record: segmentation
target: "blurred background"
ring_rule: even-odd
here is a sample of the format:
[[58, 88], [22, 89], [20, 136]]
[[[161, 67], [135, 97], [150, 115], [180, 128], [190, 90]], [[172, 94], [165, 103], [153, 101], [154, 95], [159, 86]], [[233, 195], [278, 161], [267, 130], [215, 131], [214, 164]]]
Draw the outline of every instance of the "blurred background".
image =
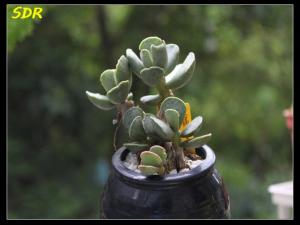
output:
[[[293, 79], [292, 60], [293, 48], [292, 37], [293, 9], [291, 5], [233, 5], [209, 5], [173, 6], [159, 5], [137, 6], [133, 5], [77, 6], [39, 6], [44, 8], [42, 20], [11, 20], [12, 10], [15, 6], [11, 5], [7, 7], [8, 31], [8, 218], [99, 218], [100, 198], [103, 186], [109, 173], [114, 129], [112, 122], [116, 112], [99, 110], [89, 102], [85, 94], [85, 90], [104, 93], [99, 81], [99, 76], [105, 69], [114, 68], [119, 57], [130, 47], [137, 53], [139, 42], [147, 36], [159, 36], [168, 43], [178, 44], [181, 50], [180, 61], [184, 60], [190, 50], [196, 54], [196, 69], [191, 82], [174, 94], [191, 104], [193, 116], [201, 115], [204, 119], [203, 133], [210, 132], [214, 135], [209, 144], [217, 155], [216, 167], [224, 178], [230, 196], [232, 218], [276, 218], [276, 209], [267, 190], [270, 184], [291, 180], [293, 175], [291, 138], [283, 116], [283, 110], [291, 106], [293, 98]], [[134, 78], [133, 89], [136, 103], [142, 95], [150, 90], [138, 80]]]

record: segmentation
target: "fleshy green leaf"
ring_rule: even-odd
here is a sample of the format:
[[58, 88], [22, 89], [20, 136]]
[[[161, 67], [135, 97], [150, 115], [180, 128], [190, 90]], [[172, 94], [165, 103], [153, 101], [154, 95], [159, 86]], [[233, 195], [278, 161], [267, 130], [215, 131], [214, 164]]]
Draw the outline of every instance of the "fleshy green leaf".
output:
[[180, 99], [176, 97], [167, 97], [162, 103], [160, 107], [161, 112], [164, 112], [168, 109], [172, 109], [176, 110], [179, 114], [179, 124], [181, 125], [185, 115], [186, 110], [185, 103]]
[[153, 66], [153, 62], [152, 57], [150, 51], [146, 49], [142, 49], [140, 53], [140, 56], [143, 63], [145, 67], [149, 67]]
[[165, 112], [165, 118], [168, 123], [174, 131], [178, 131], [179, 129], [179, 113], [174, 109], [167, 109]]
[[114, 104], [111, 103], [107, 96], [101, 95], [97, 93], [93, 93], [88, 91], [86, 91], [86, 93], [89, 99], [94, 105], [103, 110], [110, 110], [114, 108], [115, 107]]
[[146, 49], [150, 51], [151, 45], [159, 45], [163, 43], [163, 39], [162, 41], [159, 37], [153, 36], [149, 37], [148, 37], [141, 41], [141, 42], [139, 46], [139, 50]]
[[163, 121], [158, 119], [153, 116], [146, 115], [143, 120], [143, 126], [145, 131], [147, 135], [156, 140], [167, 141], [171, 140], [174, 135], [174, 133], [168, 124], [167, 124]]
[[108, 91], [110, 90], [117, 85], [117, 83], [115, 77], [115, 69], [108, 69], [110, 70], [105, 70], [100, 76], [100, 81], [105, 90]]
[[204, 145], [209, 141], [211, 137], [211, 133], [201, 136], [193, 138], [193, 139], [182, 142], [180, 145], [185, 148], [196, 148], [200, 147]]
[[128, 60], [131, 70], [138, 76], [140, 76], [140, 72], [144, 67], [144, 66], [142, 62], [138, 57], [131, 49], [127, 49], [126, 52], [126, 56]]
[[151, 166], [139, 165], [138, 168], [141, 172], [143, 175], [148, 176], [153, 175], [157, 175], [159, 173], [160, 169], [157, 167]]
[[141, 165], [146, 165], [160, 167], [162, 164], [162, 158], [161, 160], [160, 156], [153, 152], [148, 151], [144, 151], [140, 154], [141, 160]]
[[201, 116], [198, 116], [194, 118], [186, 127], [181, 133], [182, 138], [183, 137], [187, 137], [192, 135], [198, 131], [200, 129], [203, 119]]
[[116, 87], [112, 88], [111, 90], [107, 92], [107, 96], [110, 100], [111, 102], [115, 104], [119, 104], [125, 101], [128, 95], [129, 83], [128, 79], [127, 81], [123, 81], [119, 83]]
[[133, 140], [140, 141], [148, 139], [145, 133], [142, 123], [142, 116], [137, 116], [132, 122], [129, 128], [129, 137]]
[[188, 83], [192, 77], [194, 71], [195, 65], [195, 56], [193, 52], [189, 53], [184, 62], [181, 64], [176, 65], [176, 66], [172, 71], [172, 72], [167, 75], [166, 78], [166, 86], [171, 89], [178, 89], [182, 87]]
[[148, 144], [135, 142], [131, 142], [133, 143], [125, 143], [122, 145], [131, 151], [131, 152], [136, 153], [147, 149], [148, 148]]
[[179, 58], [179, 51], [180, 53], [179, 47], [175, 44], [168, 44], [166, 45], [167, 55], [167, 63], [165, 69], [166, 73], [168, 73], [172, 71], [174, 69], [178, 62]]
[[164, 147], [157, 145], [155, 145], [150, 148], [150, 152], [153, 152], [160, 156], [161, 160], [162, 158], [163, 163], [165, 162], [167, 158], [167, 154], [165, 148], [162, 148]]
[[141, 72], [140, 78], [144, 81], [143, 82], [152, 87], [158, 85], [164, 77], [164, 70], [159, 67], [153, 66], [155, 67], [146, 68], [142, 69]]
[[132, 81], [132, 79], [131, 72], [129, 68], [129, 64], [127, 59], [123, 54], [119, 59], [117, 64], [116, 67], [115, 75], [117, 83], [119, 83], [123, 81], [129, 80], [129, 89], [130, 89]]
[[155, 105], [159, 103], [160, 99], [160, 95], [156, 94], [158, 95], [147, 95], [140, 98], [140, 101], [144, 104]]
[[167, 55], [166, 44], [164, 43], [161, 44], [156, 46], [157, 45], [151, 45], [151, 51], [153, 60], [153, 64], [156, 66], [163, 68], [165, 68], [165, 67], [167, 63]]
[[129, 108], [125, 113], [123, 116], [123, 124], [128, 130], [132, 122], [135, 118], [139, 116], [143, 117], [144, 115], [144, 113], [142, 109], [138, 107], [134, 107], [136, 106]]

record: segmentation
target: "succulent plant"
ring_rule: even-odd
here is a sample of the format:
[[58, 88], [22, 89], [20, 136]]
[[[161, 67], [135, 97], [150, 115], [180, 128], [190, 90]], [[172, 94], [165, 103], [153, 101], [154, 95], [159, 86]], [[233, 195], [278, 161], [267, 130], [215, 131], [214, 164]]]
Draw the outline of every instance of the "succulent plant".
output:
[[104, 71], [100, 76], [100, 82], [106, 92], [106, 95], [102, 95], [98, 93], [94, 93], [87, 91], [86, 92], [89, 99], [94, 105], [103, 110], [110, 110], [114, 108], [123, 106], [126, 102], [130, 101], [132, 97], [132, 93], [130, 93], [130, 89], [132, 84], [132, 77], [127, 58], [123, 54], [119, 59], [116, 65], [116, 69], [109, 69]]
[[[178, 171], [187, 167], [184, 158], [185, 154], [185, 150], [190, 149], [199, 148], [208, 142], [212, 134], [198, 135], [204, 118], [200, 116], [195, 117], [192, 121], [185, 121], [187, 113], [186, 103], [179, 98], [174, 96], [173, 91], [182, 87], [188, 83], [192, 77], [195, 66], [195, 55], [191, 51], [187, 56], [183, 63], [178, 64], [179, 56], [179, 47], [174, 44], [166, 44], [165, 41], [157, 37], [148, 37], [139, 44], [140, 58], [130, 49], [126, 49], [126, 56], [122, 55], [119, 59], [115, 69], [105, 70], [100, 77], [100, 81], [107, 94], [103, 95], [96, 93], [86, 92], [91, 102], [101, 109], [106, 110], [116, 108], [119, 113], [117, 122], [122, 121], [123, 126], [128, 130], [128, 141], [122, 145], [139, 156], [140, 162], [138, 167], [143, 174], [147, 176], [152, 175], [162, 175], [167, 173], [174, 169]], [[157, 112], [154, 114], [144, 112], [140, 106], [134, 104], [130, 90], [132, 81], [132, 73], [139, 77], [148, 86], [156, 88], [158, 93], [153, 95], [145, 95], [139, 101], [144, 104], [156, 105]]]
[[183, 149], [188, 148], [199, 148], [208, 142], [211, 136], [211, 133], [195, 137], [193, 136], [197, 134], [201, 127], [203, 120], [201, 116], [195, 117], [191, 122], [186, 125], [186, 128], [181, 131], [180, 127], [183, 121], [186, 111], [185, 103], [181, 99], [174, 97], [168, 97], [161, 103], [159, 112], [158, 113], [159, 117], [152, 114], [145, 113], [138, 107], [133, 107], [126, 112], [123, 119], [124, 123], [129, 129], [129, 136], [134, 142], [123, 144], [129, 149], [134, 152], [143, 151], [153, 144], [158, 143], [162, 145], [167, 142], [170, 143], [167, 148], [169, 153], [169, 158], [174, 158], [174, 161], [170, 160], [168, 164], [168, 170], [175, 168], [179, 170], [185, 167], [185, 163], [183, 157]]
[[160, 175], [164, 174], [165, 170], [164, 164], [166, 163], [167, 155], [165, 148], [161, 146], [157, 145], [153, 145], [150, 149], [149, 151], [144, 151], [140, 154], [141, 162], [139, 166], [138, 167], [144, 175], [153, 175], [157, 174]]
[[148, 37], [141, 42], [139, 46], [140, 54], [140, 58], [130, 49], [126, 49], [126, 55], [133, 72], [135, 74], [146, 84], [151, 87], [155, 87], [158, 91], [158, 94], [154, 95], [148, 95], [141, 97], [140, 101], [145, 104], [153, 105], [159, 103], [168, 96], [172, 95], [172, 91], [183, 87], [189, 82], [193, 74], [195, 66], [195, 56], [193, 52], [189, 53], [183, 63], [178, 64], [180, 48], [175, 44], [166, 44], [165, 41], [157, 37]]

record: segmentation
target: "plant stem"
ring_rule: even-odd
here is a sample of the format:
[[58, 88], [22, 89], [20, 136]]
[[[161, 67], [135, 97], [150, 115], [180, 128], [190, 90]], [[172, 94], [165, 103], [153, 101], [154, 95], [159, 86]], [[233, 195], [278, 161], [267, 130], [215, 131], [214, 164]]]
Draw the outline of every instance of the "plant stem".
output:
[[113, 141], [114, 150], [117, 151], [117, 140], [118, 134], [117, 136], [118, 132], [118, 131], [120, 127], [120, 123], [118, 123], [116, 128], [114, 132], [114, 136]]
[[163, 78], [160, 82], [158, 86], [156, 87], [158, 91], [160, 96], [160, 100], [157, 105], [156, 108], [157, 114], [160, 119], [163, 116], [158, 114], [159, 112], [160, 106], [164, 99], [170, 96], [173, 96], [174, 95], [171, 89], [169, 89], [166, 87], [165, 78]]
[[175, 149], [175, 166], [178, 173], [181, 169], [183, 169], [187, 167], [185, 162], [184, 160], [184, 156], [183, 149], [182, 147], [176, 146]]
[[116, 117], [117, 122], [117, 126], [115, 130], [114, 135], [113, 144], [115, 151], [117, 150], [117, 146], [116, 145], [118, 136], [118, 132], [121, 125], [120, 121], [121, 121], [123, 116], [129, 108], [133, 107], [134, 106], [134, 102], [130, 100], [131, 101], [126, 101], [120, 104], [116, 105], [117, 109], [117, 119]]
[[175, 155], [173, 156], [174, 160], [174, 165], [178, 173], [181, 169], [186, 168], [186, 165], [184, 159], [184, 155], [183, 148], [179, 146], [180, 140], [180, 133], [181, 132], [177, 131], [174, 136], [174, 137], [172, 141], [173, 146], [171, 147], [175, 150], [171, 153]]
[[118, 121], [120, 121], [128, 109], [134, 106], [134, 103], [131, 99], [130, 101], [126, 101], [122, 103], [117, 105], [117, 109], [119, 114], [117, 118]]
[[166, 98], [170, 96], [173, 96], [173, 93], [170, 88], [169, 90], [166, 86], [165, 78], [164, 78], [162, 79], [161, 80], [158, 86], [157, 87], [160, 97], [160, 100], [159, 105], [160, 105], [162, 101]]

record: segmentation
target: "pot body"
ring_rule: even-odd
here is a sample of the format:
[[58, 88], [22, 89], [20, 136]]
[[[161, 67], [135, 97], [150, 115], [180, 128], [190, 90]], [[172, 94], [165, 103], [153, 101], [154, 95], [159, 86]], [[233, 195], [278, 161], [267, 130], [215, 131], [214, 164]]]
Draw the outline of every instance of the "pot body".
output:
[[101, 218], [114, 219], [136, 219], [140, 218], [145, 219], [194, 219], [225, 219], [230, 217], [230, 208], [229, 197], [225, 188], [222, 178], [214, 167], [215, 156], [212, 150], [207, 146], [203, 146], [198, 152], [205, 156], [205, 160], [200, 165], [189, 171], [173, 175], [169, 175], [162, 177], [156, 176], [146, 177], [140, 174], [130, 170], [124, 166], [122, 160], [124, 160], [128, 151], [124, 147], [115, 152], [112, 162], [113, 169], [105, 186], [101, 201]]

